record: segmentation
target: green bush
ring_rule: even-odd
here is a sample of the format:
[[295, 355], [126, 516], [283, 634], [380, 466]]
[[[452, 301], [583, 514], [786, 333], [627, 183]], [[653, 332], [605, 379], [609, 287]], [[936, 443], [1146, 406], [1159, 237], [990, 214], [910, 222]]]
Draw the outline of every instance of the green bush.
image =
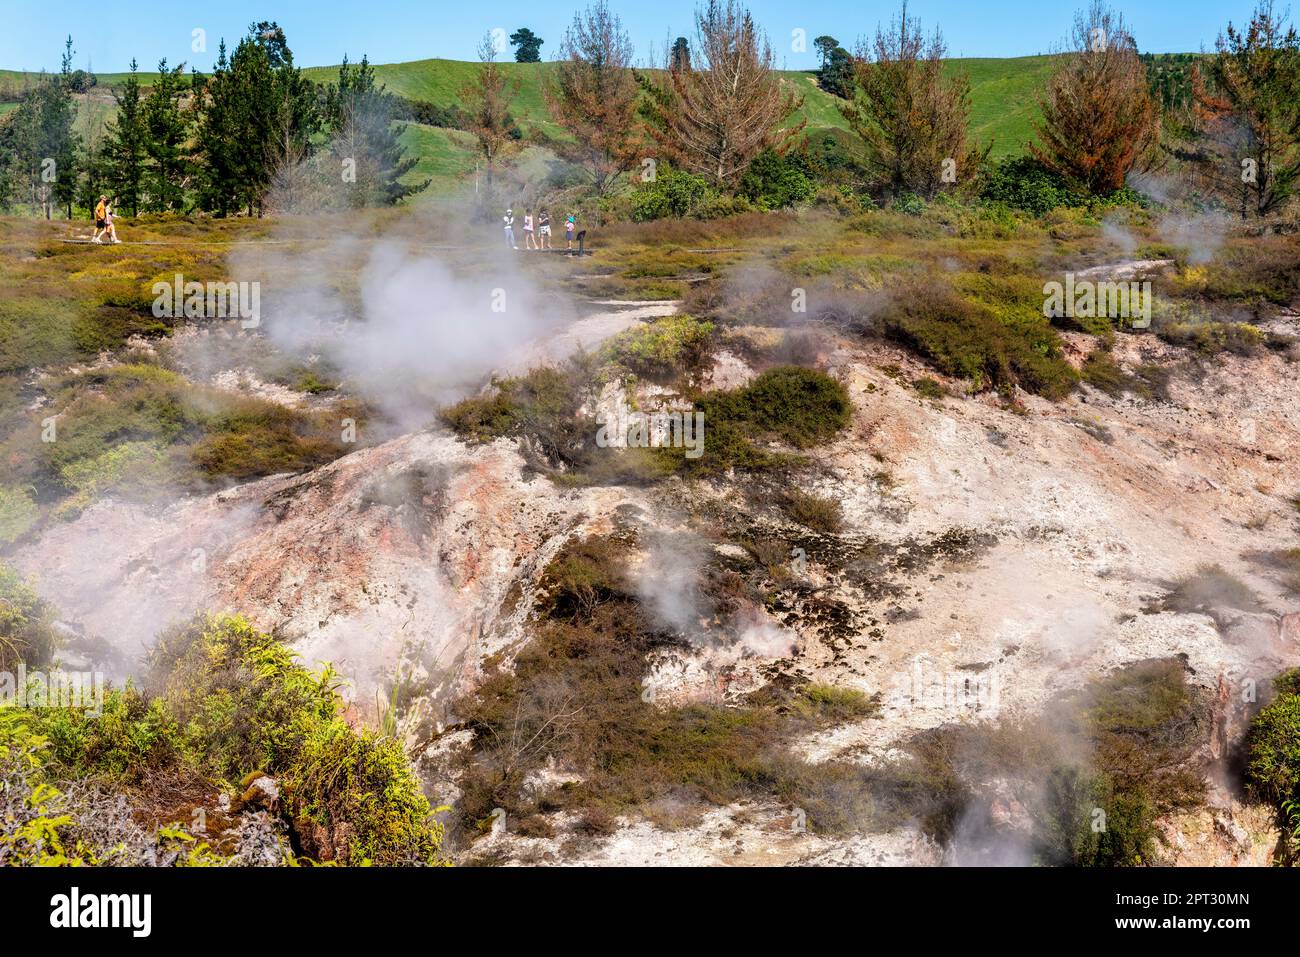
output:
[[284, 819], [306, 856], [354, 865], [438, 863], [442, 832], [397, 741], [367, 731], [355, 732], [344, 718], [337, 677], [328, 666], [317, 675], [301, 667], [287, 648], [240, 617], [216, 615], [164, 633], [149, 655], [148, 687], [110, 690], [100, 717], [75, 708], [48, 709], [35, 715], [33, 728], [48, 742], [46, 771], [59, 782], [93, 779], [109, 787], [150, 792], [160, 782], [213, 782], [238, 795], [253, 777], [265, 774], [277, 780]]
[[1200, 354], [1209, 357], [1225, 353], [1246, 357], [1260, 354], [1268, 341], [1267, 332], [1244, 322], [1230, 322], [1210, 321], [1192, 322], [1176, 321], [1157, 325], [1157, 332], [1159, 337], [1172, 344], [1187, 347]]
[[1256, 715], [1247, 734], [1245, 746], [1247, 761], [1245, 771], [1246, 781], [1253, 794], [1280, 807], [1284, 802], [1300, 800], [1300, 669], [1293, 669], [1275, 679], [1277, 698]]
[[801, 716], [821, 723], [826, 722], [833, 724], [878, 716], [880, 709], [879, 698], [869, 696], [860, 690], [822, 683], [811, 682], [800, 687], [793, 700], [794, 711]]
[[905, 282], [879, 318], [885, 332], [933, 362], [943, 374], [971, 380], [977, 389], [994, 387], [1004, 391], [1016, 386], [1051, 399], [1061, 399], [1073, 389], [1077, 374], [1062, 356], [1059, 337], [1044, 317], [1014, 303], [999, 312], [989, 305], [962, 297], [948, 286], [930, 279]]
[[13, 672], [20, 661], [31, 667], [41, 667], [51, 660], [57, 644], [56, 635], [52, 625], [54, 610], [35, 593], [12, 568], [0, 562], [0, 671]]
[[909, 216], [920, 217], [925, 213], [927, 207], [925, 201], [915, 193], [907, 192], [896, 197], [892, 205], [893, 211]]
[[1013, 208], [1023, 210], [1035, 216], [1042, 216], [1059, 207], [1075, 207], [1087, 204], [1086, 195], [1070, 187], [1062, 176], [1050, 170], [1032, 156], [1022, 156], [1003, 160], [994, 165], [983, 177], [979, 194], [981, 199], [1001, 203]]
[[39, 509], [31, 496], [26, 490], [8, 485], [0, 485], [0, 545], [6, 545], [15, 541], [27, 533], [35, 524], [39, 518]]
[[522, 440], [526, 456], [535, 467], [574, 469], [588, 463], [596, 432], [593, 418], [581, 416], [583, 400], [588, 388], [588, 368], [572, 363], [562, 368], [538, 367], [524, 375], [495, 381], [486, 395], [468, 398], [441, 411], [441, 417], [458, 435], [471, 441], [488, 442], [505, 436]]
[[798, 366], [781, 366], [763, 373], [747, 386], [731, 391], [706, 395], [702, 403], [706, 411], [730, 423], [743, 424], [753, 437], [779, 440], [799, 449], [808, 449], [831, 440], [850, 423], [852, 407], [847, 390], [840, 382], [823, 372]]
[[700, 370], [710, 353], [714, 329], [713, 323], [696, 319], [688, 315], [676, 315], [655, 320], [624, 331], [609, 340], [602, 346], [599, 358], [615, 367], [615, 371], [657, 381], [671, 381], [680, 377], [683, 372]]
[[787, 495], [783, 504], [788, 515], [797, 522], [815, 531], [830, 534], [838, 533], [843, 525], [842, 507], [838, 499], [794, 490]]
[[654, 180], [640, 184], [633, 193], [631, 216], [635, 222], [642, 222], [670, 217], [681, 218], [694, 214], [715, 193], [707, 181], [702, 177], [661, 164], [657, 169]]
[[769, 149], [759, 154], [753, 161], [740, 180], [738, 192], [761, 209], [770, 210], [792, 207], [809, 199], [816, 192], [816, 185], [809, 177], [796, 155], [781, 155]]
[[730, 469], [759, 470], [794, 464], [800, 459], [763, 447], [776, 440], [803, 451], [831, 440], [851, 422], [852, 404], [844, 385], [820, 371], [794, 366], [785, 366], [766, 371], [746, 387], [704, 394], [696, 403], [704, 415], [704, 453], [697, 459], [684, 461], [684, 467], [691, 472], [710, 474]]

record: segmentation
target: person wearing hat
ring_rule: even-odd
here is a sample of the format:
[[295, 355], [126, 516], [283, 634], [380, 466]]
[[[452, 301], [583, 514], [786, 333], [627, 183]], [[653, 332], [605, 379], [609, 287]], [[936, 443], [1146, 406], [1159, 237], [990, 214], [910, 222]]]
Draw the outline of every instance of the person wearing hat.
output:
[[503, 218], [505, 233], [509, 248], [517, 250], [517, 246], [513, 226], [514, 222], [513, 209], [508, 208]]

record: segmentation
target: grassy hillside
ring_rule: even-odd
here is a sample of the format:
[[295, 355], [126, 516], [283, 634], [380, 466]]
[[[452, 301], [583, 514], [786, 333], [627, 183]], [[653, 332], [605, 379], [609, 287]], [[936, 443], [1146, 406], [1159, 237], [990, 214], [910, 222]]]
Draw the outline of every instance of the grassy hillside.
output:
[[[948, 61], [949, 73], [964, 72], [971, 80], [972, 107], [971, 128], [978, 142], [993, 142], [993, 158], [1019, 154], [1032, 136], [1032, 123], [1039, 113], [1037, 101], [1051, 70], [1052, 56], [1037, 56], [1006, 59], [957, 59]], [[457, 131], [410, 125], [402, 139], [420, 162], [410, 177], [433, 179], [429, 194], [442, 192], [471, 176], [476, 165], [472, 138]], [[424, 100], [441, 105], [460, 102], [460, 90], [473, 79], [478, 63], [440, 59], [432, 59], [375, 66], [376, 74], [389, 90], [406, 98]], [[563, 135], [545, 105], [544, 82], [554, 64], [500, 64], [507, 77], [519, 85], [512, 112], [520, 126], [555, 136]], [[806, 119], [809, 131], [832, 128], [847, 129], [836, 98], [820, 90], [811, 71], [786, 71], [781, 76], [804, 100], [793, 121]], [[78, 130], [86, 136], [110, 119], [114, 109], [110, 93], [125, 81], [127, 73], [99, 74], [97, 87], [81, 100]], [[18, 89], [32, 76], [0, 69], [0, 89]], [[306, 68], [305, 73], [317, 83], [329, 83], [337, 77], [338, 66]], [[157, 75], [142, 71], [138, 77], [147, 87]], [[0, 115], [13, 106], [0, 102]]]
[[980, 143], [993, 142], [992, 157], [997, 158], [1023, 153], [1026, 142], [1033, 138], [1032, 123], [1040, 117], [1039, 99], [1046, 87], [1055, 58], [1050, 55], [1004, 59], [963, 59], [947, 61], [948, 73], [964, 72], [971, 81], [971, 131]]
[[[970, 77], [972, 92], [972, 131], [980, 142], [993, 142], [993, 158], [1019, 154], [1032, 136], [1032, 123], [1038, 116], [1038, 97], [1051, 70], [1052, 57], [1038, 56], [1009, 59], [962, 59], [948, 61], [950, 73], [964, 72]], [[472, 62], [432, 59], [375, 66], [378, 77], [393, 93], [442, 105], [460, 102], [460, 90], [473, 79], [477, 64]], [[470, 139], [459, 133], [413, 126], [404, 138], [420, 159], [419, 176], [434, 176], [434, 188], [475, 168]], [[520, 64], [511, 62], [500, 64], [507, 77], [520, 86], [511, 112], [524, 129], [536, 128], [552, 136], [562, 134], [545, 105], [544, 82], [554, 64]], [[786, 71], [781, 76], [804, 100], [793, 121], [806, 120], [809, 131], [831, 128], [847, 129], [836, 98], [822, 91], [809, 71]], [[325, 83], [334, 80], [338, 67], [317, 67], [304, 71], [315, 81]]]

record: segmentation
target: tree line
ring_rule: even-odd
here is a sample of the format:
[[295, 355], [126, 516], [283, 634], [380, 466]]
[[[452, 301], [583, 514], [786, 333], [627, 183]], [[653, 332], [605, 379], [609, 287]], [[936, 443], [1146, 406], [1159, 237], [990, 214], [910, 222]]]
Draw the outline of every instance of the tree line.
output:
[[[343, 64], [337, 81], [320, 87], [303, 77], [278, 25], [259, 22], [229, 55], [223, 43], [211, 76], [160, 63], [157, 80], [143, 90], [135, 69], [115, 95], [118, 113], [101, 137], [80, 137], [73, 129], [73, 92], [88, 79], [72, 69], [70, 39], [58, 74], [34, 86], [0, 128], [0, 200], [29, 203], [45, 212], [89, 205], [100, 191], [114, 194], [125, 212], [200, 210], [220, 216], [313, 204], [377, 205], [395, 203], [424, 187], [407, 182], [415, 161], [404, 155], [398, 138], [403, 120], [458, 127], [473, 135], [490, 186], [504, 158], [527, 142], [541, 142], [578, 170], [597, 199], [628, 186], [653, 192], [655, 209], [688, 210], [695, 196], [762, 195], [770, 205], [804, 199], [828, 170], [850, 171], [853, 189], [880, 202], [974, 190], [1032, 207], [1044, 190], [1105, 197], [1124, 190], [1134, 173], [1175, 173], [1199, 198], [1263, 217], [1286, 207], [1300, 186], [1300, 38], [1271, 0], [1261, 0], [1248, 25], [1227, 25], [1213, 52], [1165, 61], [1142, 55], [1121, 13], [1096, 0], [1077, 15], [1064, 55], [1056, 58], [1025, 156], [992, 167], [989, 143], [975, 143], [970, 131], [971, 95], [969, 78], [946, 67], [947, 48], [940, 29], [927, 30], [906, 8], [850, 52], [828, 33], [813, 40], [821, 61], [816, 81], [837, 100], [852, 146], [804, 137], [800, 93], [778, 70], [772, 45], [740, 0], [708, 0], [696, 12], [694, 38], [677, 37], [657, 70], [638, 69], [628, 32], [604, 0], [576, 13], [542, 82], [548, 110], [565, 135], [524, 134], [511, 112], [521, 86], [497, 62], [499, 42], [489, 34], [479, 48], [479, 67], [453, 104], [412, 103], [385, 92], [367, 61]], [[510, 36], [520, 62], [538, 62], [542, 39], [523, 27]]]
[[[757, 178], [770, 196], [799, 196], [801, 189], [780, 188], [836, 163], [857, 168], [857, 187], [877, 201], [983, 189], [1023, 194], [1046, 182], [1059, 192], [1106, 197], [1125, 189], [1133, 173], [1174, 174], [1198, 200], [1240, 208], [1241, 215], [1270, 215], [1289, 203], [1300, 186], [1300, 40], [1272, 0], [1261, 0], [1246, 26], [1227, 25], [1211, 53], [1158, 60], [1141, 54], [1122, 13], [1097, 0], [1078, 13], [1062, 56], [1056, 59], [1025, 156], [994, 168], [987, 162], [992, 143], [974, 143], [970, 131], [971, 95], [968, 77], [945, 68], [947, 49], [941, 30], [926, 31], [904, 3], [899, 14], [850, 52], [828, 33], [816, 38], [818, 85], [835, 97], [856, 145], [852, 156], [809, 157], [810, 144], [800, 136], [804, 121], [793, 122], [803, 100], [777, 69], [771, 45], [740, 0], [709, 0], [696, 13], [695, 38], [677, 37], [658, 71], [634, 68], [631, 40], [605, 0], [600, 0], [574, 16], [544, 89], [550, 113], [569, 135], [548, 144], [565, 159], [583, 168], [596, 195], [668, 173], [674, 190], [744, 193]], [[513, 146], [504, 129], [516, 88], [497, 69], [493, 46], [485, 39], [479, 76], [460, 93], [489, 172]]]
[[210, 75], [160, 61], [156, 77], [145, 87], [133, 59], [127, 79], [113, 92], [116, 114], [101, 130], [77, 131], [74, 95], [86, 89], [85, 73], [72, 69], [73, 45], [68, 38], [59, 74], [44, 77], [24, 91], [16, 109], [0, 123], [0, 206], [27, 205], [50, 217], [59, 210], [71, 218], [75, 208], [92, 209], [100, 195], [112, 196], [123, 214], [200, 211], [222, 217], [240, 212], [258, 216], [270, 207], [292, 209], [306, 204], [356, 206], [392, 204], [424, 188], [405, 179], [417, 161], [405, 155], [399, 139], [405, 104], [382, 87], [365, 57], [358, 65], [344, 60], [335, 83], [315, 84], [297, 67], [283, 30], [272, 21], [252, 25], [232, 52], [223, 41]]

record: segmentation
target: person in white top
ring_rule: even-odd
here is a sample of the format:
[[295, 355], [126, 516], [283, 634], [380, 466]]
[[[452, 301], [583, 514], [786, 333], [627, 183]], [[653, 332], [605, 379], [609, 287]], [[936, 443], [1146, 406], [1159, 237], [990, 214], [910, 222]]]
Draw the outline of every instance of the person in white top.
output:
[[534, 218], [530, 207], [525, 213], [523, 227], [525, 235], [525, 248], [533, 250], [538, 249], [534, 234]]
[[514, 223], [513, 209], [507, 209], [503, 218], [504, 228], [507, 242], [510, 249], [517, 249], [516, 241], [513, 227]]

